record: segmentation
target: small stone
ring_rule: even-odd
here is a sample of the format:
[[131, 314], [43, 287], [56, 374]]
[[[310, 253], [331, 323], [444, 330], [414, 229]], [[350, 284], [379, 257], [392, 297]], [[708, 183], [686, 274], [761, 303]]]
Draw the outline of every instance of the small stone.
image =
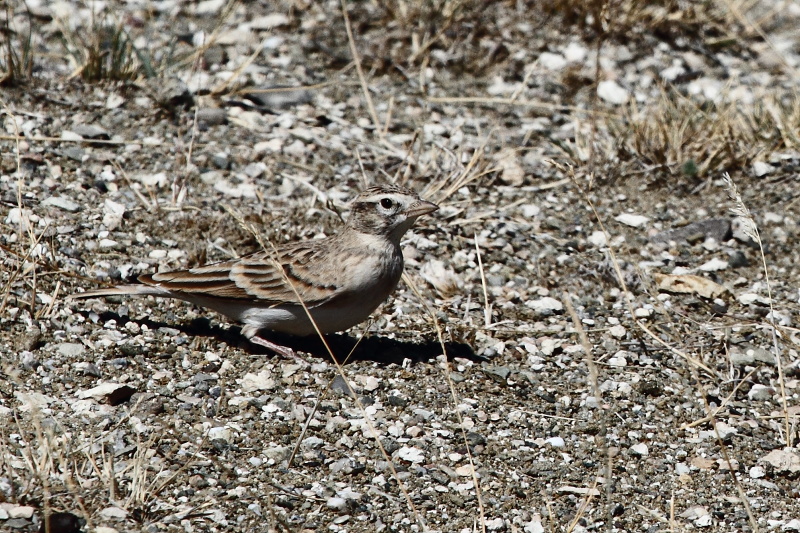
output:
[[540, 349], [543, 355], [548, 356], [552, 355], [556, 349], [561, 347], [561, 341], [556, 339], [550, 338], [546, 338], [541, 341], [541, 345]]
[[723, 270], [727, 269], [729, 265], [728, 261], [723, 260], [718, 258], [713, 258], [699, 267], [700, 270], [707, 272], [711, 272]]
[[263, 86], [249, 89], [243, 93], [243, 96], [261, 108], [272, 109], [284, 109], [312, 102], [312, 94], [308, 89], [283, 86]]
[[778, 474], [785, 474], [794, 475], [800, 472], [800, 456], [795, 448], [787, 448], [780, 450], [773, 450], [758, 461], [771, 465]]
[[641, 456], [648, 456], [649, 454], [648, 446], [643, 443], [639, 443], [631, 446], [631, 452], [636, 455]]
[[274, 389], [278, 385], [270, 372], [264, 370], [257, 374], [247, 373], [239, 382], [243, 392], [247, 393], [251, 392]]
[[290, 21], [287, 15], [283, 13], [273, 13], [256, 17], [250, 22], [250, 28], [257, 31], [269, 31], [279, 27], [288, 25]]
[[611, 104], [620, 105], [627, 103], [630, 97], [629, 92], [618, 84], [615, 80], [605, 80], [598, 83], [597, 92], [598, 96], [603, 100]]
[[619, 339], [623, 339], [627, 336], [627, 331], [625, 327], [619, 324], [610, 327], [608, 331], [611, 336]]
[[57, 197], [50, 197], [41, 202], [41, 205], [46, 206], [50, 206], [54, 207], [70, 212], [76, 212], [80, 210], [80, 205], [69, 198], [64, 196], [59, 196]]
[[494, 381], [502, 385], [507, 385], [507, 379], [511, 372], [509, 368], [505, 367], [501, 367], [488, 367], [484, 368], [484, 371], [488, 377], [489, 377]]
[[541, 211], [540, 207], [534, 204], [524, 204], [519, 206], [520, 211], [521, 211], [523, 216], [527, 219], [532, 219], [539, 215]]
[[112, 507], [103, 508], [99, 513], [101, 517], [108, 519], [125, 519], [128, 514], [125, 510], [118, 507]]
[[580, 62], [584, 60], [588, 54], [587, 48], [577, 42], [571, 42], [564, 48], [563, 53], [566, 59], [571, 63]]
[[199, 123], [204, 123], [208, 126], [221, 125], [227, 123], [227, 110], [222, 108], [203, 108], [198, 110], [197, 117]]
[[497, 517], [499, 518], [489, 519], [485, 521], [486, 527], [488, 531], [500, 531], [506, 529], [505, 521], [503, 518]]
[[563, 303], [556, 299], [551, 297], [544, 297], [539, 299], [526, 302], [526, 306], [532, 309], [541, 315], [549, 315], [563, 311]]
[[553, 71], [561, 71], [567, 64], [567, 60], [563, 55], [549, 52], [542, 52], [538, 58], [538, 63], [545, 69]]
[[757, 161], [752, 164], [753, 174], [757, 177], [762, 177], [773, 172], [775, 170], [773, 166], [767, 163], [761, 161]]
[[649, 218], [642, 215], [638, 215], [629, 213], [623, 213], [615, 217], [615, 220], [630, 227], [634, 227], [638, 228], [643, 226], [649, 222]]
[[731, 221], [726, 218], [709, 218], [709, 219], [693, 222], [682, 227], [660, 232], [649, 239], [653, 242], [662, 242], [667, 243], [672, 241], [679, 242], [689, 242], [712, 239], [718, 242], [724, 242], [731, 238]]
[[753, 293], [744, 293], [737, 298], [741, 304], [746, 305], [756, 305], [766, 307], [770, 305], [769, 299], [760, 295]]
[[425, 459], [424, 452], [420, 449], [415, 447], [411, 447], [403, 446], [394, 453], [393, 456], [402, 460], [407, 461], [413, 463], [422, 463]]
[[522, 185], [524, 181], [525, 172], [521, 165], [519, 152], [512, 148], [503, 148], [493, 158], [500, 171], [500, 180], [507, 185], [516, 186]]
[[112, 137], [107, 130], [99, 126], [95, 125], [80, 124], [73, 127], [72, 131], [84, 139], [99, 139], [108, 140]]
[[600, 247], [605, 247], [608, 243], [607, 234], [602, 231], [594, 231], [588, 238], [589, 242], [595, 246]]
[[565, 442], [563, 438], [559, 437], [552, 437], [545, 439], [545, 443], [550, 445], [555, 448], [562, 448], [565, 446]]
[[30, 519], [33, 515], [35, 510], [32, 506], [15, 506], [7, 510], [8, 516], [13, 519], [16, 518]]
[[75, 343], [60, 343], [57, 348], [58, 353], [63, 356], [69, 358], [74, 358], [79, 357], [85, 353], [86, 348], [83, 344]]
[[608, 364], [614, 367], [625, 367], [627, 364], [627, 357], [630, 355], [635, 355], [630, 352], [620, 350], [609, 359]]
[[91, 398], [99, 402], [105, 402], [110, 405], [115, 406], [127, 401], [137, 390], [127, 385], [115, 383], [102, 383], [102, 384], [77, 394], [78, 398], [86, 399]]
[[765, 401], [771, 399], [775, 392], [773, 388], [760, 384], [754, 384], [750, 390], [747, 394], [748, 398], [752, 400]]
[[376, 390], [380, 385], [380, 381], [376, 378], [372, 376], [368, 376], [364, 381], [363, 387], [366, 392], [372, 392]]

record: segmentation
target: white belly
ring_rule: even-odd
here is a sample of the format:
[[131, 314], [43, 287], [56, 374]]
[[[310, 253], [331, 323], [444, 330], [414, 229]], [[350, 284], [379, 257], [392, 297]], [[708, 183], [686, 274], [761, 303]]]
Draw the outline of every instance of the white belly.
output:
[[[364, 277], [365, 283], [342, 295], [308, 310], [321, 333], [331, 333], [346, 330], [366, 320], [373, 311], [387, 299], [398, 283], [402, 270], [402, 263], [379, 279]], [[198, 305], [212, 309], [245, 326], [245, 331], [254, 333], [258, 330], [267, 330], [301, 336], [316, 334], [316, 330], [303, 306], [290, 304], [275, 307], [261, 306], [254, 300], [228, 300], [192, 295], [180, 296]], [[374, 265], [363, 265], [374, 273], [375, 269]]]

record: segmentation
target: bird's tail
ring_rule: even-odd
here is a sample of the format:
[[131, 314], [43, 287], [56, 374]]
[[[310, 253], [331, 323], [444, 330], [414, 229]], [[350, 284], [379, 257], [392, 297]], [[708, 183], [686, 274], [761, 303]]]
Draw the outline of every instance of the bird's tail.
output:
[[132, 284], [106, 288], [93, 289], [80, 293], [71, 294], [67, 299], [77, 299], [123, 295], [137, 296], [144, 295], [164, 296], [166, 291], [163, 288], [141, 284]]

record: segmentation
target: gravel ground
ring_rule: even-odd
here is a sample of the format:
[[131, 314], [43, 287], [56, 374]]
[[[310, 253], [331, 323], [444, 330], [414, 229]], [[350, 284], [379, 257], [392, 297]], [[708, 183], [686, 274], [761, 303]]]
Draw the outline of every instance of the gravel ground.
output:
[[[0, 530], [39, 531], [45, 514], [52, 514], [49, 531], [509, 531], [800, 531], [798, 428], [798, 222], [800, 5], [659, 3], [657, 7], [619, 1], [610, 12], [596, 2], [381, 2], [347, 3], [359, 64], [355, 65], [340, 2], [126, 2], [92, 17], [91, 3], [38, 1], [3, 14], [21, 58], [25, 35], [32, 34], [32, 70], [20, 79], [7, 79], [0, 97], [5, 135], [0, 142], [0, 284]], [[328, 339], [341, 367], [317, 339], [281, 339], [302, 352], [310, 366], [282, 359], [248, 343], [225, 318], [181, 302], [148, 298], [65, 301], [70, 293], [161, 269], [185, 268], [258, 250], [255, 232], [276, 244], [336, 233], [349, 201], [369, 183], [400, 182], [441, 205], [440, 211], [420, 220], [404, 241], [407, 279], [367, 323]]]

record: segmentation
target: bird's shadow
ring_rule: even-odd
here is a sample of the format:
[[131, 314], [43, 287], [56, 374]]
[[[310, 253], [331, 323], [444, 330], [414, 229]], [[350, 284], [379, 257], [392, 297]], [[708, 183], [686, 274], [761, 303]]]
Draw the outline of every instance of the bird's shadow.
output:
[[[402, 364], [407, 359], [413, 363], [432, 360], [442, 354], [442, 344], [437, 341], [411, 342], [376, 336], [370, 336], [359, 339], [345, 334], [338, 333], [324, 335], [325, 342], [339, 361], [370, 361], [382, 364]], [[146, 326], [151, 329], [171, 328], [190, 336], [212, 337], [228, 345], [241, 348], [249, 353], [259, 355], [276, 355], [271, 350], [251, 342], [242, 335], [238, 326], [224, 327], [213, 325], [209, 319], [199, 317], [187, 324], [171, 324], [146, 318], [134, 319], [108, 310], [98, 314], [100, 321], [105, 322], [113, 320], [122, 326], [130, 322]], [[318, 359], [331, 360], [329, 350], [318, 336], [301, 337], [271, 332], [260, 333], [265, 339], [292, 349], [296, 352], [306, 353]], [[468, 343], [450, 341], [443, 344], [448, 359], [461, 358], [478, 362], [486, 359], [476, 353]]]

